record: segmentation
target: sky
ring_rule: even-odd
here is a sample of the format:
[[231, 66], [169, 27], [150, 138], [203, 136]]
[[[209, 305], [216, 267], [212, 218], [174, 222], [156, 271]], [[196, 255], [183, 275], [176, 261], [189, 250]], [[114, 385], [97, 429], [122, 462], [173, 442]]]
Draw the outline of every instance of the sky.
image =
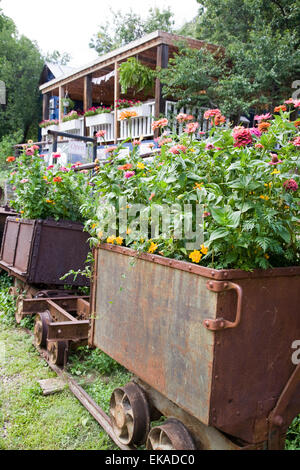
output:
[[175, 26], [179, 27], [197, 15], [199, 5], [196, 0], [102, 0], [87, 0], [83, 1], [67, 0], [50, 0], [42, 2], [38, 0], [0, 0], [0, 7], [5, 15], [13, 19], [20, 33], [37, 42], [42, 53], [52, 52], [54, 50], [71, 54], [72, 59], [69, 65], [79, 67], [88, 63], [97, 58], [97, 53], [89, 47], [90, 38], [99, 30], [98, 26], [104, 22], [105, 17], [109, 17], [110, 7], [115, 11], [120, 9], [124, 14], [131, 9], [136, 13], [146, 16], [150, 7], [166, 8], [170, 6], [175, 15]]

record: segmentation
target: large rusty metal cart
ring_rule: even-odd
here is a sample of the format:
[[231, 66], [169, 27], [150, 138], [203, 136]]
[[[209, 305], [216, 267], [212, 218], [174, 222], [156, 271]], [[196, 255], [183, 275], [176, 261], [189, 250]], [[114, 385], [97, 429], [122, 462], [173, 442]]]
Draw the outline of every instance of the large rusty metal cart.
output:
[[[300, 338], [300, 267], [279, 268], [249, 272], [238, 270], [215, 270], [150, 254], [139, 254], [131, 249], [102, 244], [95, 252], [94, 279], [91, 298], [91, 326], [88, 344], [99, 348], [132, 372], [135, 378], [124, 387], [118, 388], [112, 393], [110, 409], [111, 422], [117, 437], [124, 445], [137, 445], [146, 442], [147, 449], [279, 449], [283, 447], [286, 431], [292, 420], [300, 411], [300, 365], [292, 363], [293, 343]], [[152, 429], [150, 423], [161, 415], [168, 419]]]
[[[89, 307], [88, 298], [78, 294], [77, 287], [89, 286], [89, 280], [80, 274], [75, 277], [71, 276], [66, 279], [60, 279], [72, 269], [75, 271], [84, 269], [89, 250], [88, 234], [83, 231], [83, 224], [67, 221], [41, 220], [28, 220], [15, 217], [6, 217], [0, 257], [0, 267], [8, 272], [14, 279], [14, 285], [10, 290], [10, 294], [14, 295], [17, 301], [15, 318], [17, 323], [21, 323], [22, 319], [28, 315], [36, 315], [34, 335], [36, 344], [43, 348], [47, 347], [50, 359], [54, 364], [61, 365], [65, 362], [70, 345], [87, 342], [89, 320]], [[65, 284], [71, 285], [71, 289], [64, 289]]]

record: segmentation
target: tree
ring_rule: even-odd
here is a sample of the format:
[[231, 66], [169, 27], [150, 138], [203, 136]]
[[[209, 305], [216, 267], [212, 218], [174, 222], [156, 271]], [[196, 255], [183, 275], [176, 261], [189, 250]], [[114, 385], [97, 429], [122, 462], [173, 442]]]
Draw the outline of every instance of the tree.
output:
[[[199, 15], [192, 24], [189, 30], [196, 38], [224, 47], [223, 71], [214, 84], [213, 89], [207, 90], [217, 105], [226, 113], [238, 119], [239, 115], [254, 109], [259, 110], [272, 109], [274, 105], [291, 96], [293, 92], [292, 83], [299, 78], [300, 72], [300, 17], [299, 0], [198, 0], [200, 7]], [[169, 71], [170, 75], [165, 74], [164, 81], [166, 94], [172, 92], [169, 79], [173, 77], [172, 87], [176, 92], [181, 83], [181, 72], [183, 64], [186, 69], [186, 82], [190, 84], [190, 77], [194, 74], [193, 88], [187, 87], [186, 95], [195, 88], [202, 89], [202, 69], [198, 79], [195, 73], [195, 67], [191, 56], [188, 62], [186, 51], [182, 50], [175, 64], [179, 74], [176, 80], [176, 70]], [[216, 66], [220, 65], [220, 56], [215, 56]], [[210, 71], [206, 70], [210, 77]]]
[[39, 88], [39, 80], [43, 65], [43, 59], [37, 45], [24, 36], [19, 36], [18, 32], [12, 20], [4, 15], [0, 9], [0, 80], [5, 82], [7, 97], [5, 106], [0, 107], [0, 141], [4, 135], [12, 134], [16, 131], [21, 130], [22, 132], [23, 141], [30, 137], [37, 138], [37, 125], [40, 118], [41, 110], [41, 106]]
[[72, 58], [70, 54], [65, 52], [60, 52], [57, 50], [52, 51], [54, 52], [49, 52], [46, 54], [45, 61], [52, 64], [59, 65], [66, 65], [70, 62]]
[[174, 15], [169, 8], [161, 10], [158, 8], [150, 8], [147, 16], [145, 19], [131, 10], [123, 15], [121, 11], [111, 11], [112, 21], [106, 21], [106, 23], [100, 26], [98, 33], [94, 35], [90, 42], [90, 47], [93, 48], [101, 55], [119, 47], [123, 46], [136, 39], [140, 38], [146, 34], [150, 33], [157, 30], [164, 30], [172, 33], [174, 26]]

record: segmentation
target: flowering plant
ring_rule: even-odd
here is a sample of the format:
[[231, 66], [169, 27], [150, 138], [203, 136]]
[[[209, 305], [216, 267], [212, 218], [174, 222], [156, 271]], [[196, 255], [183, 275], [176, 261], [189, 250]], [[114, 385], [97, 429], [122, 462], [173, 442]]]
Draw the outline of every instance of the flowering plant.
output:
[[[299, 188], [300, 181], [299, 174], [300, 160], [299, 131], [290, 120], [290, 113], [281, 108], [275, 116], [268, 118], [269, 126], [263, 133], [240, 127], [232, 129], [226, 124], [213, 126], [206, 137], [199, 140], [197, 126], [190, 126], [181, 136], [173, 135], [161, 146], [161, 154], [148, 161], [142, 161], [136, 146], [131, 152], [130, 157], [118, 156], [99, 169], [93, 180], [96, 196], [106, 201], [106, 209], [97, 207], [97, 215], [95, 202], [91, 202], [87, 227], [95, 239], [131, 247], [138, 250], [187, 261], [218, 269], [235, 268], [246, 270], [294, 265], [300, 265]], [[189, 214], [188, 222], [195, 232], [202, 230], [203, 238], [193, 248], [189, 247], [187, 238], [178, 236], [178, 230], [182, 225], [183, 214], [181, 209], [186, 204], [194, 208]], [[164, 205], [174, 208], [167, 222], [167, 227], [158, 233], [153, 233], [151, 229], [155, 208]], [[137, 203], [141, 208], [141, 218], [148, 221], [141, 236], [135, 237], [136, 215], [130, 212]], [[120, 215], [116, 220], [116, 233], [106, 237], [106, 215], [109, 210]], [[127, 214], [127, 227], [120, 226], [124, 210]], [[196, 217], [197, 207], [202, 209], [200, 220]], [[218, 113], [208, 113], [207, 119], [214, 118]], [[83, 210], [87, 211], [87, 205], [83, 205]]]
[[101, 107], [92, 107], [85, 112], [84, 115], [86, 117], [93, 116], [99, 114], [106, 113], [110, 113], [114, 110], [112, 106], [108, 107], [99, 106]]
[[142, 105], [142, 102], [138, 100], [130, 100], [124, 99], [120, 99], [116, 101], [116, 108], [120, 110], [126, 108], [134, 107]]
[[[85, 174], [80, 172], [75, 173], [74, 168], [69, 168], [59, 167], [57, 163], [48, 167], [45, 165], [43, 155], [38, 154], [39, 147], [35, 145], [24, 146], [23, 152], [15, 162], [15, 167], [10, 175], [10, 182], [13, 186], [15, 194], [15, 199], [11, 202], [11, 206], [26, 219], [45, 219], [50, 218], [77, 221], [82, 221], [83, 219], [79, 209], [86, 197], [89, 197], [90, 187], [87, 182], [87, 178]], [[61, 156], [54, 153], [53, 157], [57, 162]]]
[[81, 116], [82, 115], [78, 112], [73, 110], [74, 111], [72, 111], [63, 117], [62, 122], [67, 122], [72, 120], [79, 119]]
[[45, 128], [52, 125], [58, 125], [59, 121], [57, 120], [44, 120], [46, 121], [42, 121], [39, 125], [41, 128]]

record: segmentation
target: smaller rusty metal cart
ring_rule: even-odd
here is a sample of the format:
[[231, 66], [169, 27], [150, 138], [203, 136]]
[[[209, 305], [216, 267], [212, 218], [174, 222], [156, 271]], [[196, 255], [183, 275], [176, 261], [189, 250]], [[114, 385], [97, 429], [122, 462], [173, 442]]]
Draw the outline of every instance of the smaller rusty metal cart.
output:
[[[293, 362], [293, 344], [300, 339], [300, 267], [278, 268], [248, 272], [237, 270], [215, 270], [150, 254], [139, 254], [131, 249], [104, 244], [95, 251], [94, 278], [91, 299], [91, 327], [88, 344], [99, 348], [132, 372], [135, 377], [133, 381], [113, 392], [110, 407], [111, 422], [117, 437], [125, 445], [137, 445], [145, 442], [148, 449], [283, 449], [286, 431], [292, 420], [300, 411], [300, 365]], [[168, 419], [160, 425], [151, 427], [150, 423], [161, 415]]]

